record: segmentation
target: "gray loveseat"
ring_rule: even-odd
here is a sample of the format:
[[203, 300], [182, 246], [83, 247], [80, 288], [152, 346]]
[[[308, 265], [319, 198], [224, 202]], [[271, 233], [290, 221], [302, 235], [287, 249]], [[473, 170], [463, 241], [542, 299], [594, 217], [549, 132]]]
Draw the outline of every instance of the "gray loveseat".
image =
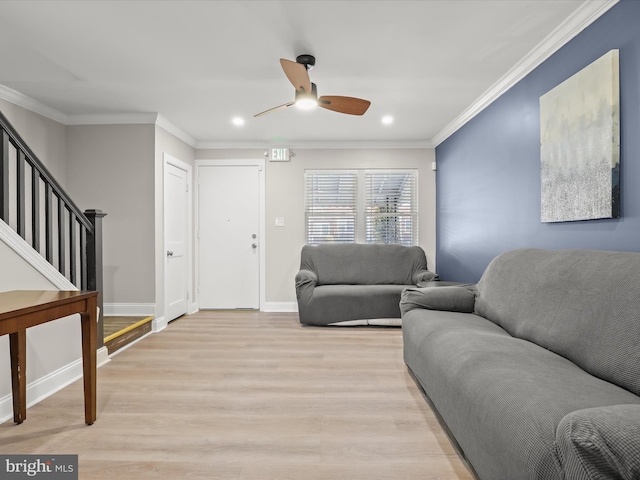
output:
[[490, 263], [477, 285], [405, 290], [401, 303], [405, 362], [478, 477], [483, 480], [640, 479], [640, 253], [575, 250], [557, 250], [524, 249], [501, 254]]
[[397, 319], [396, 325], [400, 322], [400, 314], [399, 303], [402, 290], [408, 286], [414, 286], [418, 283], [437, 279], [437, 275], [427, 270], [426, 256], [421, 247], [413, 246], [366, 244], [323, 244], [314, 246], [306, 245], [302, 248], [300, 270], [295, 278], [295, 283], [300, 323], [311, 325], [349, 324], [389, 324], [388, 319]]

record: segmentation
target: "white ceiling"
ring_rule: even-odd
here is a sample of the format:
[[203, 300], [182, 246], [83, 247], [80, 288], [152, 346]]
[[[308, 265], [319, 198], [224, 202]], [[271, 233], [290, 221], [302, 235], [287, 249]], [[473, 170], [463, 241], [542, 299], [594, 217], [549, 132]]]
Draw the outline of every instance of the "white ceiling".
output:
[[[34, 108], [70, 124], [152, 118], [149, 114], [159, 113], [165, 123], [194, 146], [263, 146], [271, 144], [334, 146], [353, 144], [376, 146], [428, 146], [437, 144], [480, 108], [610, 7], [616, 0], [450, 0], [398, 1], [333, 0], [313, 1], [115, 1], [111, 0], [55, 1], [4, 0], [0, 2], [0, 81], [5, 97], [16, 92], [36, 101]], [[293, 59], [304, 52], [315, 56], [317, 64], [310, 74], [321, 95], [345, 95], [369, 99], [373, 104], [362, 118], [319, 109], [306, 113], [291, 107], [256, 119], [254, 114], [294, 99], [294, 90], [280, 67], [279, 58]], [[235, 127], [230, 120], [237, 115], [247, 120], [243, 127]], [[381, 118], [391, 114], [395, 120], [391, 126], [382, 125]]]

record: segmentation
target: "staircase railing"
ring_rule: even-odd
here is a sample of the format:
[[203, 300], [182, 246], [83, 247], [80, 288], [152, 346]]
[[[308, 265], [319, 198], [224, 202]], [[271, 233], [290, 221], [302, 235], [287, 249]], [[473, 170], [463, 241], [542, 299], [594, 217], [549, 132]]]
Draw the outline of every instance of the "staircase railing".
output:
[[0, 218], [14, 230], [54, 267], [80, 290], [99, 290], [98, 305], [100, 309], [98, 329], [98, 346], [102, 346], [103, 316], [102, 219], [106, 214], [99, 210], [80, 210], [24, 141], [1, 111], [0, 113]]

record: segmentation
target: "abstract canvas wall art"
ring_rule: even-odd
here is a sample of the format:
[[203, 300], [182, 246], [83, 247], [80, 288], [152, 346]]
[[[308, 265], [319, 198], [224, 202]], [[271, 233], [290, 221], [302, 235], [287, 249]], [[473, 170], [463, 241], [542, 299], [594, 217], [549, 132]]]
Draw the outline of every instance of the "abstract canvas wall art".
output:
[[541, 97], [540, 103], [541, 167], [541, 222], [558, 222], [619, 217], [620, 183], [619, 166], [620, 156], [619, 91], [619, 50], [612, 50]]

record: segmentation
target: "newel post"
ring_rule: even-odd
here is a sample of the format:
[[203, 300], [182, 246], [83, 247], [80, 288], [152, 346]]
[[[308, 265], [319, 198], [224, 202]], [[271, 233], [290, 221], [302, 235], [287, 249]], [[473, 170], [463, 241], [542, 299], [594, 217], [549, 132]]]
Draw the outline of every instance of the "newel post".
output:
[[86, 251], [87, 259], [87, 289], [98, 291], [99, 293], [97, 300], [99, 311], [97, 331], [97, 345], [100, 349], [104, 344], [103, 340], [104, 336], [104, 327], [103, 320], [104, 316], [103, 299], [103, 254], [102, 231], [102, 219], [107, 214], [97, 209], [85, 210], [84, 214], [93, 226], [93, 234], [88, 233]]
[[0, 219], [8, 223], [9, 221], [9, 137], [7, 133], [4, 129], [0, 129], [0, 210]]

